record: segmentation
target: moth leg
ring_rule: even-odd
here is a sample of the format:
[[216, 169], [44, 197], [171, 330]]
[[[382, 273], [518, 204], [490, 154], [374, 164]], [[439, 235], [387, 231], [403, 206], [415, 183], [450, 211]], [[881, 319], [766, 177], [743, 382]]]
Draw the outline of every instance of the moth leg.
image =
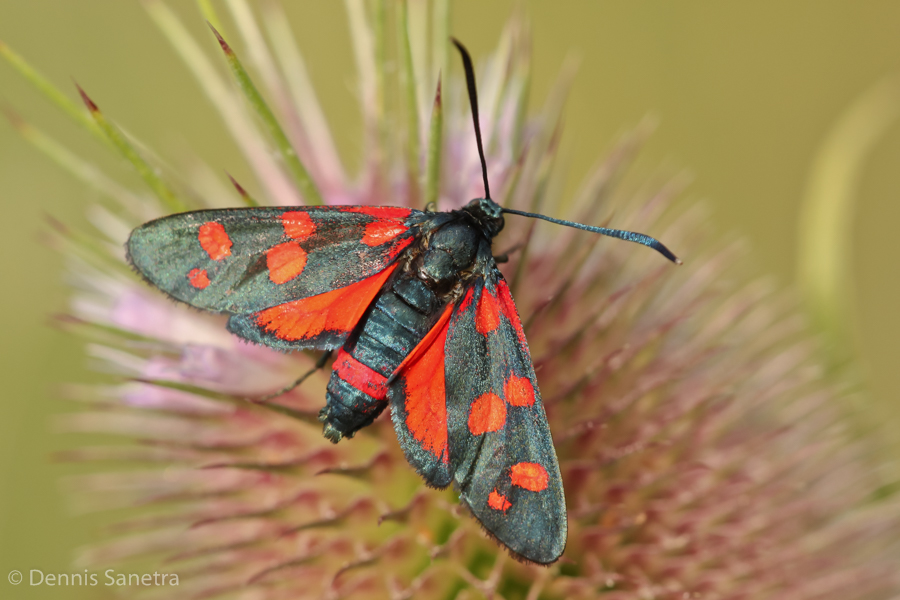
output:
[[505, 263], [509, 261], [509, 256], [523, 247], [525, 245], [520, 242], [515, 244], [507, 250], [500, 254], [493, 257], [495, 262], [499, 264]]
[[317, 371], [323, 368], [331, 356], [333, 351], [329, 350], [321, 355], [313, 367], [296, 380], [287, 386], [275, 392], [253, 400], [253, 402], [262, 404], [289, 392], [303, 383], [309, 377]]

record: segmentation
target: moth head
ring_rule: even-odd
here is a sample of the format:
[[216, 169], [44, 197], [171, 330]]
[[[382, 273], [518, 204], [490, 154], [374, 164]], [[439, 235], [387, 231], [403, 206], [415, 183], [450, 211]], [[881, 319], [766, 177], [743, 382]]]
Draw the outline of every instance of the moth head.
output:
[[490, 198], [476, 198], [469, 202], [463, 209], [467, 213], [473, 217], [479, 224], [487, 237], [492, 238], [498, 234], [503, 228], [505, 223], [501, 207]]

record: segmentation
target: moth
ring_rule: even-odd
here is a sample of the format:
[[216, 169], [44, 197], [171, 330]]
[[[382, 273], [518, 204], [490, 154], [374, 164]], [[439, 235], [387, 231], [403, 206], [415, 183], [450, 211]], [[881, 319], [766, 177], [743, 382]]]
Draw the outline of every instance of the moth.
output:
[[489, 533], [519, 559], [546, 565], [559, 559], [566, 545], [567, 515], [561, 474], [522, 323], [508, 286], [492, 254], [492, 241], [503, 228], [505, 213], [537, 218], [647, 245], [676, 263], [680, 262], [660, 241], [642, 234], [579, 224], [501, 207], [491, 199], [480, 130], [474, 73], [470, 56], [458, 41], [452, 40], [462, 54], [486, 194], [458, 210], [435, 212], [388, 206], [331, 206], [244, 208], [193, 211], [150, 221], [133, 231], [126, 245], [129, 262], [148, 282], [171, 297], [200, 309], [229, 315], [227, 329], [245, 340], [280, 350], [337, 350], [320, 418], [326, 438], [336, 443], [372, 423], [388, 406], [400, 446], [410, 464], [431, 487], [442, 488], [454, 484], [462, 502]]

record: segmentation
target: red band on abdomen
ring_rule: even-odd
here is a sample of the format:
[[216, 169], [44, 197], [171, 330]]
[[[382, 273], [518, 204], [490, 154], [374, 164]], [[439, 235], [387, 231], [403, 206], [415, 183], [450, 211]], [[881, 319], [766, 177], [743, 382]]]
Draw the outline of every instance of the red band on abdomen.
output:
[[387, 390], [387, 378], [359, 361], [341, 348], [338, 352], [337, 358], [333, 365], [333, 369], [341, 379], [355, 388], [378, 400], [386, 399]]

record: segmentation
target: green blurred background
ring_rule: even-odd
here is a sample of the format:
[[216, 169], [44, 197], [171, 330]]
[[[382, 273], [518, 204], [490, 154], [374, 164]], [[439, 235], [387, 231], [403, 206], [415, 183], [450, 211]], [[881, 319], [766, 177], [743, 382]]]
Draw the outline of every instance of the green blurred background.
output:
[[[815, 156], [837, 121], [857, 98], [885, 77], [900, 72], [900, 2], [848, 0], [761, 0], [741, 3], [710, 0], [587, 0], [579, 2], [524, 2], [533, 26], [535, 74], [532, 99], [539, 106], [568, 53], [582, 59], [567, 108], [564, 154], [571, 181], [570, 189], [618, 135], [651, 113], [662, 123], [642, 154], [641, 165], [690, 170], [694, 177], [686, 199], [705, 201], [722, 235], [748, 239], [756, 268], [786, 287], [794, 282], [799, 211]], [[69, 408], [53, 389], [62, 382], [91, 380], [80, 342], [51, 328], [48, 316], [67, 307], [63, 259], [40, 242], [47, 214], [66, 223], [85, 224], [83, 211], [94, 195], [22, 141], [6, 122], [0, 122], [0, 258], [3, 276], [0, 411], [0, 598], [77, 598], [103, 595], [103, 588], [12, 587], [5, 578], [11, 569], [68, 572], [73, 549], [89, 540], [103, 518], [89, 515], [74, 517], [60, 492], [60, 479], [77, 469], [54, 462], [51, 454], [80, 440], [53, 431], [53, 416]], [[175, 164], [194, 152], [244, 181], [251, 179], [227, 133], [176, 56], [137, 3], [118, 0], [7, 0], [0, 2], [0, 37], [63, 88], [73, 92], [73, 77], [110, 116]], [[868, 388], [864, 408], [871, 418], [900, 424], [900, 370], [895, 367], [900, 329], [900, 288], [894, 256], [895, 227], [900, 221], [900, 126], [887, 128], [863, 164], [855, 199], [856, 219], [842, 230], [851, 240], [849, 288], [856, 294], [855, 316], [849, 317], [861, 349], [859, 359]], [[353, 62], [342, 2], [290, 0], [287, 10], [346, 159], [359, 164], [360, 124], [353, 88]], [[99, 161], [124, 182], [136, 183], [131, 172], [63, 118], [4, 63], [0, 63], [0, 100], [80, 152]], [[454, 2], [452, 31], [477, 57], [492, 49], [516, 1]], [[171, 1], [218, 60], [213, 41], [192, 2]]]

